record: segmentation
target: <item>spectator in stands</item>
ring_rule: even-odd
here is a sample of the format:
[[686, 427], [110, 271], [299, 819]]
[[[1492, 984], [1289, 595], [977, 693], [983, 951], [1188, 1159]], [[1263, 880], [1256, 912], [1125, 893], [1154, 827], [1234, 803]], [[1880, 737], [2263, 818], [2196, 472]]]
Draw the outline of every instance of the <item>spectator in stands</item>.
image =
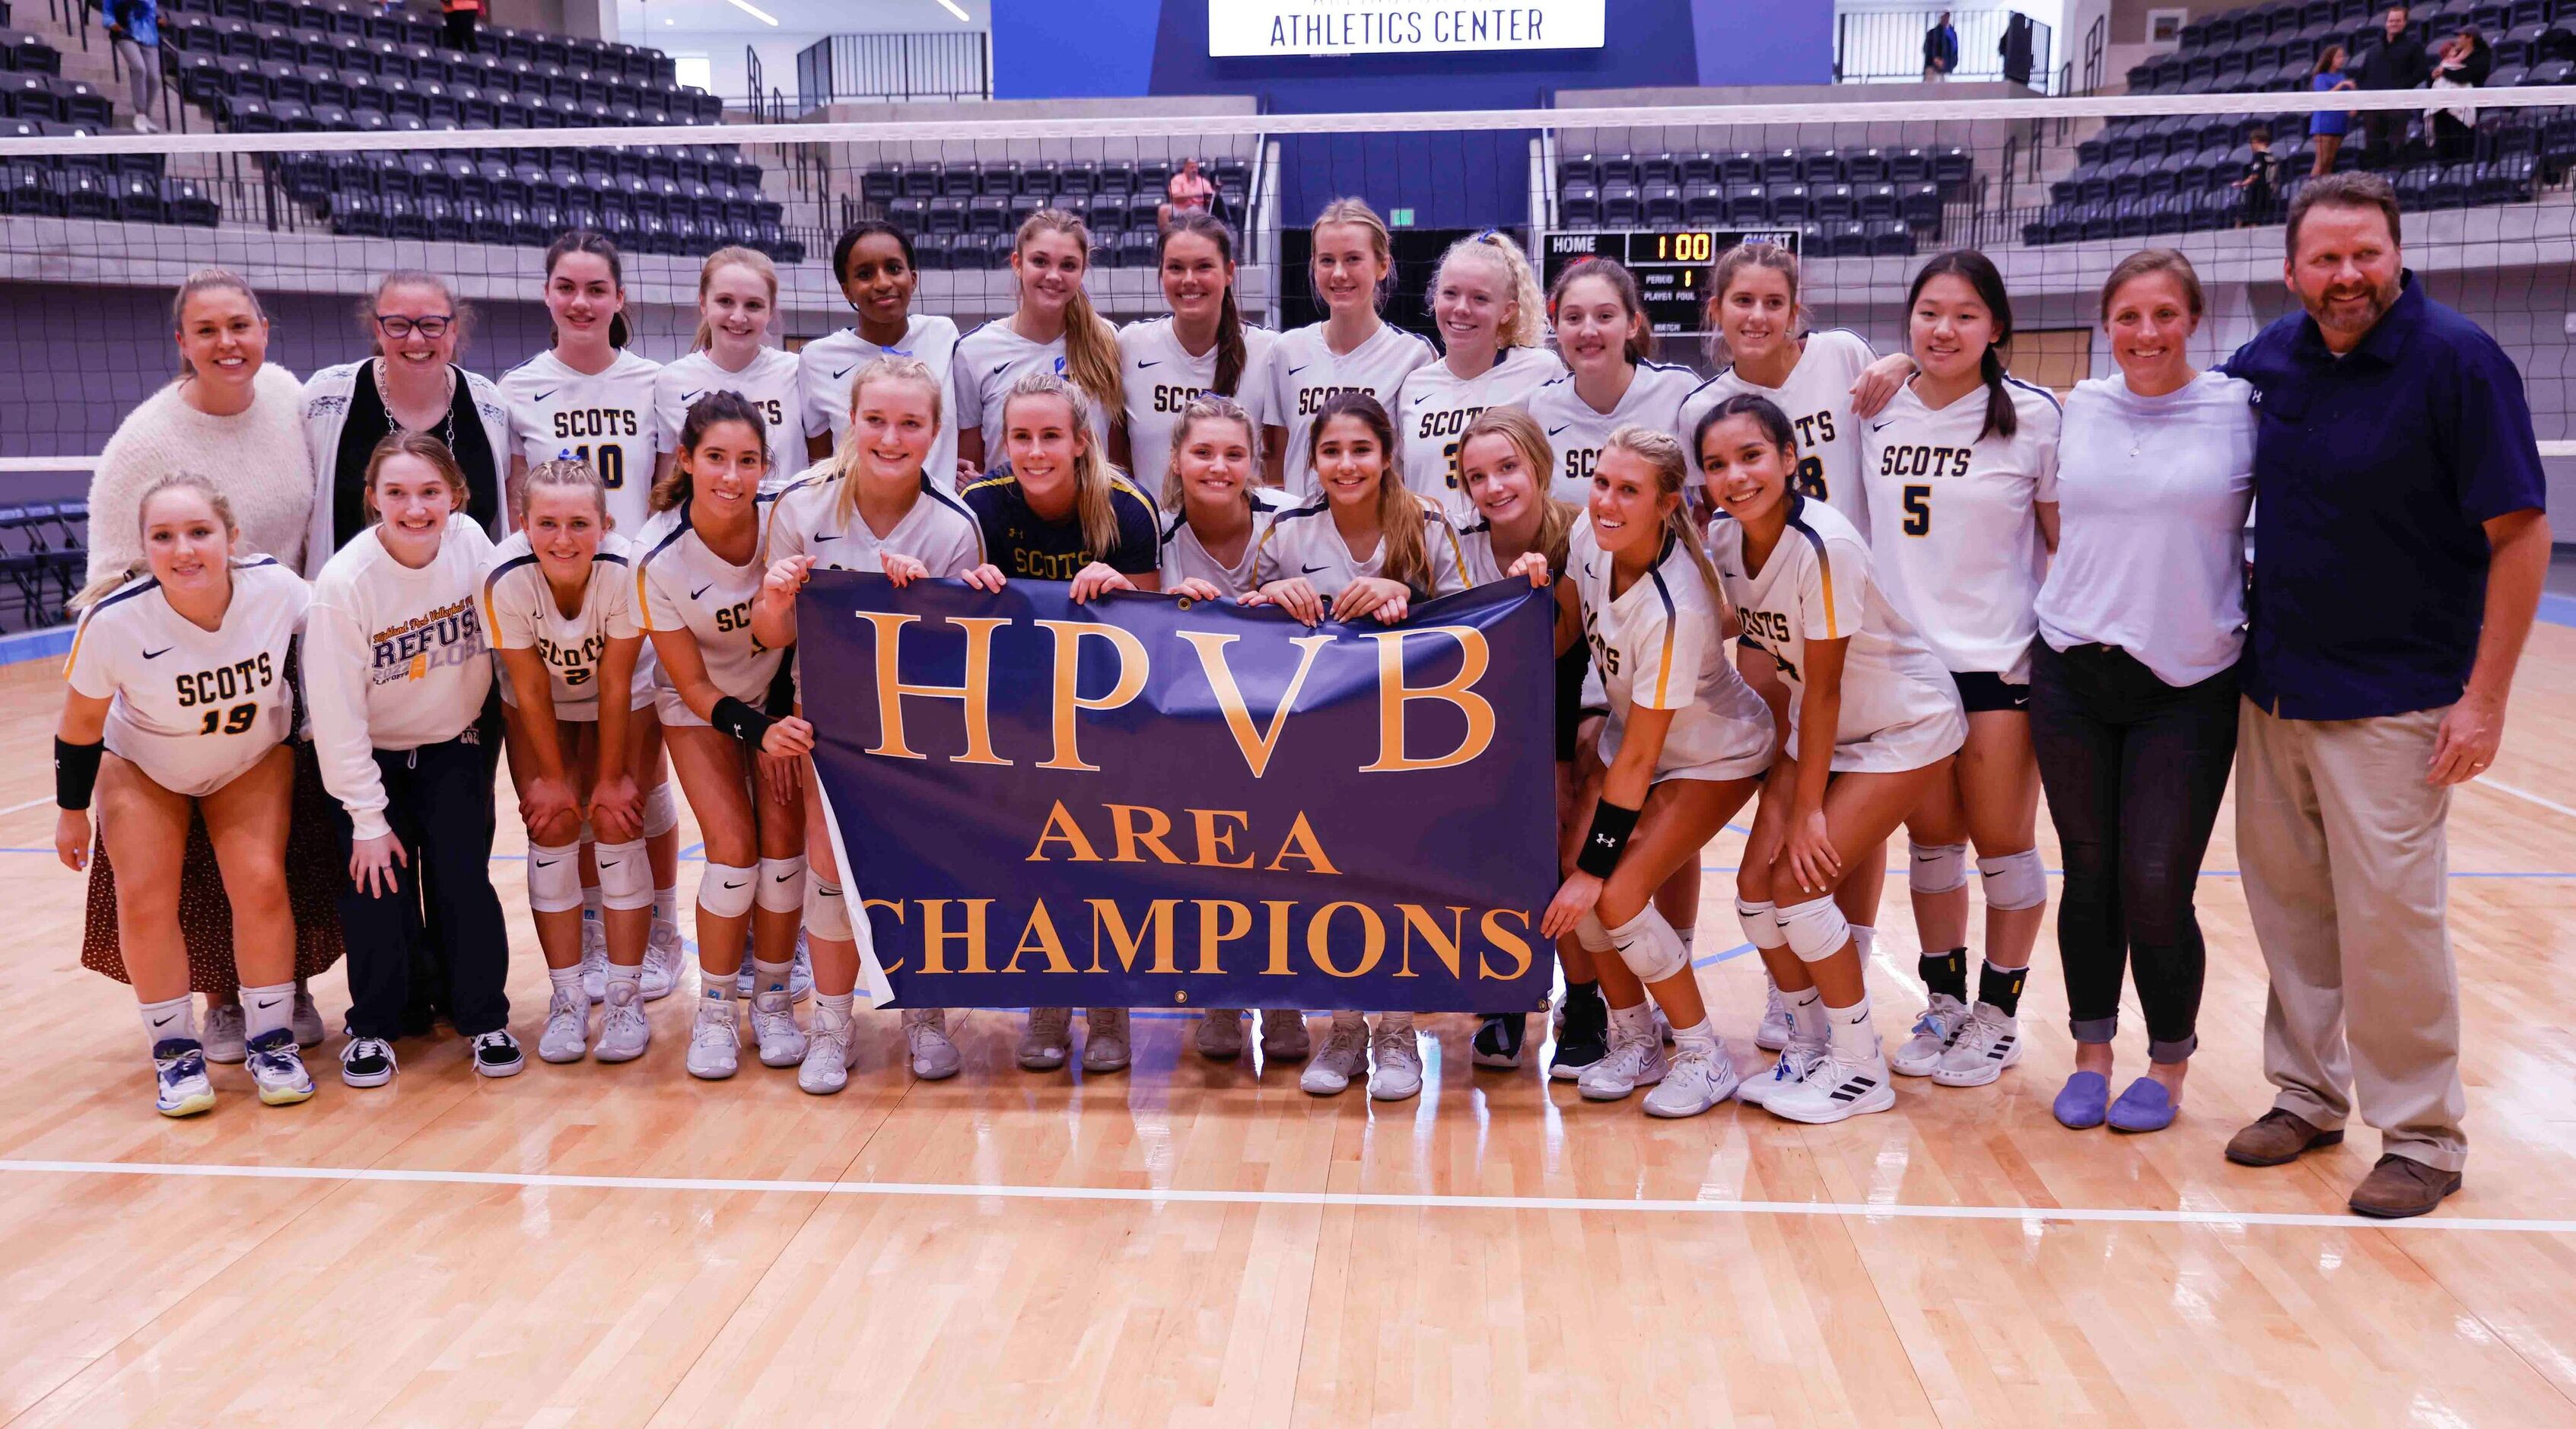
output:
[[111, 0], [106, 13], [107, 31], [115, 54], [126, 69], [135, 131], [146, 134], [159, 132], [149, 115], [161, 96], [157, 0]]
[[[2310, 115], [2310, 133], [2315, 155], [2311, 173], [2316, 178], [2333, 172], [2340, 147], [2353, 115], [2351, 111], [2317, 110]], [[2347, 55], [2343, 45], [2328, 45], [2319, 55], [2312, 71], [2310, 87], [2313, 93], [2356, 89], [2356, 84], [2346, 75]]]
[[[2408, 9], [2403, 4], [2389, 6], [2384, 17], [2383, 38], [2361, 60], [2358, 88], [2368, 91], [2392, 91], [2422, 87], [2430, 81], [2431, 69], [2425, 46], [2408, 27]], [[2364, 114], [2366, 136], [2364, 163], [2367, 168], [2383, 168], [2395, 163], [2397, 146], [2405, 139], [2410, 116], [2402, 110], [2377, 110]]]
[[[2474, 24], [2465, 24], [2442, 46], [2433, 66], [2429, 87], [2436, 89], [2475, 89], [2484, 84], [2493, 68], [2492, 50]], [[2440, 159], [2446, 164], [2465, 161], [2474, 157], [2476, 106], [2465, 103], [2451, 107], [2430, 109], [2427, 113]]]
[[1923, 45], [1924, 77], [1927, 82], [1945, 81], [1956, 69], [1959, 54], [1957, 33], [1951, 22], [1951, 11], [1943, 10], [1934, 25], [1927, 30]]
[[441, 43], [449, 48], [468, 53], [476, 51], [476, 30], [484, 5], [484, 0], [442, 0], [442, 24]]
[[2353, 1212], [2381, 1218], [2423, 1215], [2462, 1184], [2465, 1097], [2459, 1067], [2460, 992], [2446, 925], [2446, 819], [2451, 787], [2484, 774], [2496, 756], [2515, 667], [2551, 560], [2542, 471], [2522, 376], [2491, 335], [2430, 297], [2401, 260], [2399, 207], [2392, 187], [2378, 175], [2341, 174], [2310, 182], [2290, 204], [2284, 277], [2305, 310], [2276, 320], [2230, 358], [2226, 371], [2253, 384], [2259, 417], [2252, 474], [2262, 533], [2256, 544], [2237, 765], [2236, 838], [2250, 918], [2271, 977], [2263, 1057], [2276, 1102], [2228, 1143], [2230, 1161], [2268, 1167], [2338, 1142], [2354, 1108], [2382, 1132], [2382, 1156], [2349, 1200]]
[[1173, 174], [1167, 185], [1166, 201], [1158, 208], [1158, 232], [1167, 233], [1173, 218], [1178, 214], [1210, 211], [1217, 191], [1214, 185], [1201, 170], [1197, 158], [1190, 157], [1183, 160], [1180, 170]]
[[2258, 127], [2248, 133], [2249, 156], [2246, 175], [2237, 182], [2245, 197], [2241, 226], [2253, 226], [2268, 223], [2277, 199], [2280, 159], [2271, 152], [2271, 135], [2269, 127]]

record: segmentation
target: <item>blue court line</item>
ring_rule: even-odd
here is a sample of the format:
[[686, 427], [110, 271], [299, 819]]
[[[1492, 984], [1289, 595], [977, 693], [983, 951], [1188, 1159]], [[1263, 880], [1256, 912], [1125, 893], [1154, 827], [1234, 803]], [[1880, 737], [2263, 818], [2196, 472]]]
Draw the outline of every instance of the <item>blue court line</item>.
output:
[[1697, 959], [1693, 963], [1694, 969], [1703, 968], [1727, 961], [1754, 951], [1754, 944], [1746, 943], [1733, 948]]
[[2576, 627], [2576, 597], [2545, 592], [2540, 597], [2538, 616], [2542, 621], [2566, 627]]
[[66, 655], [70, 648], [75, 627], [66, 625], [0, 636], [0, 666], [57, 658]]

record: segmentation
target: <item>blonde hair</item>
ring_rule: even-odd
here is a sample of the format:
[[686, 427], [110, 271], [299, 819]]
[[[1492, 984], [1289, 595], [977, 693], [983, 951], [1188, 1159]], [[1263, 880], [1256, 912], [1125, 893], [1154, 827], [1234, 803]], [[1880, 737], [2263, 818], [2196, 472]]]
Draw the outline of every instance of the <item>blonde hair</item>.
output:
[[1727, 291], [1738, 274], [1751, 267], [1781, 273], [1789, 290], [1792, 326], [1803, 326], [1809, 317], [1800, 298], [1801, 278], [1797, 257], [1788, 250], [1768, 242], [1740, 243], [1728, 249], [1713, 262], [1707, 291], [1706, 316], [1709, 332], [1707, 351], [1712, 360], [1722, 365], [1732, 361], [1718, 316]]
[[1345, 224], [1363, 228], [1368, 233], [1371, 252], [1388, 271], [1373, 294], [1376, 303], [1382, 306], [1393, 274], [1393, 265], [1390, 232], [1385, 222], [1365, 200], [1357, 197], [1343, 197], [1330, 200], [1319, 213], [1309, 232], [1318, 232], [1327, 225]]
[[1206, 392], [1190, 400], [1175, 423], [1171, 444], [1171, 462], [1167, 467], [1161, 499], [1163, 510], [1179, 512], [1185, 504], [1184, 484], [1178, 473], [1178, 459], [1196, 424], [1206, 421], [1229, 421], [1240, 425], [1246, 430], [1253, 471], [1251, 482], [1258, 483], [1262, 453], [1259, 426], [1244, 407], [1230, 397], [1216, 392]]
[[382, 467], [395, 456], [410, 456], [430, 464], [451, 491], [453, 510], [464, 512], [471, 502], [470, 482], [445, 441], [428, 431], [405, 431], [397, 429], [379, 441], [370, 454], [363, 477], [363, 503], [371, 523], [382, 520], [375, 506], [375, 489]]
[[1082, 388], [1051, 372], [1033, 369], [1016, 380], [1002, 402], [1004, 426], [1007, 431], [1011, 406], [1026, 398], [1054, 397], [1066, 402], [1077, 438], [1074, 472], [1077, 513], [1087, 545], [1098, 559], [1103, 559], [1119, 545], [1119, 525], [1112, 499], [1113, 486], [1126, 479], [1109, 461], [1092, 427], [1094, 409]]
[[855, 517], [859, 496], [853, 476], [857, 460], [858, 428], [854, 417], [859, 393], [871, 382], [909, 382], [925, 388], [931, 395], [931, 422], [934, 446], [943, 417], [942, 384], [925, 362], [909, 357], [881, 356], [861, 366], [851, 383], [851, 406], [854, 418], [826, 463], [830, 479], [842, 482], [834, 498], [835, 518], [845, 526]]
[[1469, 443], [1483, 436], [1498, 436], [1509, 442], [1521, 456], [1540, 504], [1539, 525], [1531, 547], [1544, 553], [1553, 572], [1566, 569], [1571, 531], [1582, 514], [1579, 506], [1549, 496], [1551, 470], [1554, 459], [1552, 447], [1538, 421], [1519, 407], [1499, 406], [1483, 409], [1462, 432], [1457, 448], [1463, 476], [1464, 454]]
[[[1380, 529], [1380, 576], [1402, 582], [1419, 595], [1431, 594], [1432, 570], [1423, 528], [1427, 515], [1438, 509], [1406, 488], [1398, 463], [1392, 421], [1380, 402], [1364, 390], [1346, 390], [1326, 399], [1311, 428], [1310, 469], [1319, 471], [1321, 439], [1329, 422], [1346, 417], [1364, 423], [1378, 442], [1382, 456], [1376, 514]], [[1317, 504], [1329, 501], [1320, 492], [1320, 483]]]
[[[1097, 314], [1084, 285], [1077, 281], [1066, 304], [1064, 337], [1066, 369], [1073, 382], [1089, 395], [1099, 411], [1123, 410], [1124, 392], [1115, 328]], [[1063, 209], [1045, 208], [1030, 215], [1018, 229], [1013, 246], [1015, 259], [1040, 233], [1061, 232], [1072, 236], [1082, 251], [1087, 279], [1091, 246], [1090, 230], [1081, 218]]]
[[[756, 250], [741, 246], [728, 246], [715, 250], [703, 263], [697, 289], [697, 299], [702, 311], [714, 275], [725, 266], [742, 266], [750, 269], [765, 282], [774, 315], [778, 294], [778, 276], [773, 262], [768, 256]], [[712, 328], [701, 312], [692, 343], [691, 351], [707, 350], [712, 344]]]
[[524, 522], [530, 498], [538, 488], [565, 488], [582, 490], [590, 496], [602, 521], [603, 529], [614, 529], [614, 519], [605, 506], [605, 484], [589, 461], [566, 457], [540, 462], [528, 468], [520, 484], [518, 509]]
[[[204, 292], [219, 290], [239, 292], [249, 304], [254, 315], [264, 327], [270, 321], [256, 293], [244, 279], [226, 269], [209, 267], [191, 271], [176, 291], [172, 305], [171, 314], [174, 336], [183, 327], [185, 310], [190, 299]], [[182, 354], [178, 378], [183, 380], [197, 376], [192, 363]]]
[[1454, 243], [1444, 252], [1435, 269], [1429, 289], [1435, 297], [1452, 263], [1463, 257], [1481, 257], [1502, 264], [1515, 309], [1513, 321], [1498, 334], [1502, 348], [1543, 346], [1546, 333], [1546, 297], [1520, 246], [1506, 234], [1491, 229]]
[[[1623, 451], [1646, 462], [1656, 473], [1659, 494], [1678, 498], [1684, 490], [1688, 462], [1680, 439], [1662, 430], [1628, 423], [1614, 430], [1605, 441], [1601, 452]], [[1678, 501], [1663, 517], [1664, 532], [1687, 551], [1705, 583], [1709, 596], [1722, 618], [1732, 609], [1705, 547], [1690, 523], [1686, 502]]]
[[[207, 476], [183, 468], [160, 477], [143, 490], [136, 506], [137, 533], [143, 532], [151, 504], [158, 495], [171, 490], [187, 490], [199, 495], [222, 523], [231, 538], [238, 540], [239, 528], [229, 499]], [[90, 583], [66, 602], [66, 610], [81, 611], [148, 570], [148, 560], [139, 557], [133, 565]]]

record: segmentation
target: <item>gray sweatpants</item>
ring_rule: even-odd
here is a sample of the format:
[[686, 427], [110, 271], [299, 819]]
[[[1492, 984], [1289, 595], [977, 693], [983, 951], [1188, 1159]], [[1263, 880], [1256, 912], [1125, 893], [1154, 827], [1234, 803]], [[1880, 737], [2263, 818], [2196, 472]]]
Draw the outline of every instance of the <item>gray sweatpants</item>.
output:
[[2442, 709], [2343, 722], [2277, 719], [2247, 700], [2240, 703], [2236, 801], [2237, 844], [2247, 904], [2270, 977], [2264, 1048], [2267, 1078], [2280, 1088], [2274, 1104], [2322, 1128], [2339, 1128], [2354, 1110], [2382, 1133], [2383, 1150], [2454, 1172], [2465, 1164], [2465, 1094], [2459, 1071], [2459, 993], [2446, 922], [2448, 789], [2425, 782]]

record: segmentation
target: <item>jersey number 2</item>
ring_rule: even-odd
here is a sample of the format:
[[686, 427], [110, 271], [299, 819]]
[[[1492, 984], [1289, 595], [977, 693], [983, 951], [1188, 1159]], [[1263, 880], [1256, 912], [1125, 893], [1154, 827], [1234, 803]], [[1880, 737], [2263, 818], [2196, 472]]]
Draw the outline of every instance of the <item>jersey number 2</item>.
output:
[[621, 446], [605, 445], [599, 446], [595, 460], [592, 447], [585, 444], [573, 449], [576, 459], [592, 464], [604, 488], [612, 490], [622, 489], [624, 473], [624, 454]]
[[205, 712], [200, 733], [206, 735], [221, 734], [239, 734], [248, 731], [256, 718], [257, 706], [255, 702], [246, 702], [221, 710], [210, 709]]
[[1928, 534], [1930, 523], [1929, 495], [1932, 489], [1927, 485], [1906, 485], [1902, 493], [1904, 516], [1901, 528], [1908, 536], [1922, 536]]

